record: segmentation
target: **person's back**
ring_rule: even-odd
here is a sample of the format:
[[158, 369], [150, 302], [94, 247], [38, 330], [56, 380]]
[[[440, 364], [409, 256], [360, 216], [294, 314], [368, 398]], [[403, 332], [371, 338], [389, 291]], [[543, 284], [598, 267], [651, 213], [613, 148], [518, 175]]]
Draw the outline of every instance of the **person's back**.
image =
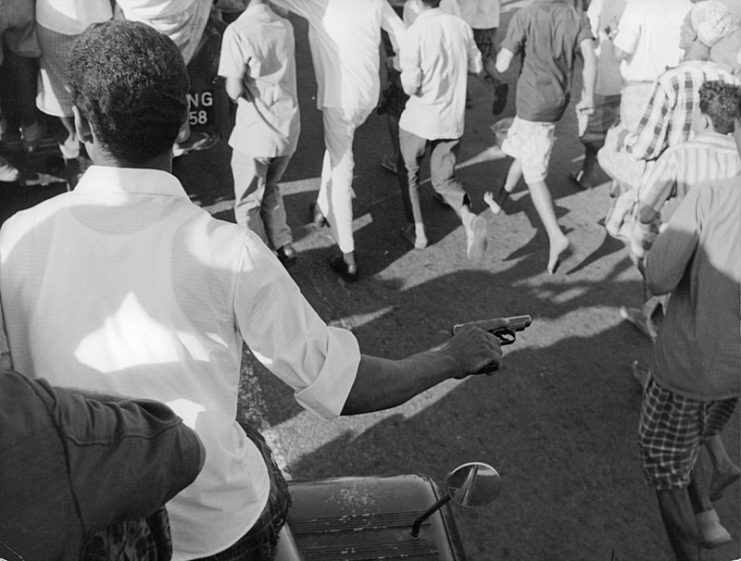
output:
[[656, 343], [652, 372], [661, 383], [676, 393], [697, 399], [723, 399], [739, 396], [739, 366], [741, 362], [741, 342], [739, 338], [739, 298], [741, 294], [741, 222], [739, 214], [741, 207], [741, 175], [721, 180], [690, 190], [675, 213], [664, 236], [659, 238], [648, 254], [646, 266], [648, 287], [657, 295], [671, 290], [671, 300]]
[[573, 70], [580, 43], [588, 36], [589, 25], [584, 14], [567, 3], [559, 1], [536, 0], [533, 4], [518, 11], [511, 20], [502, 47], [514, 53], [523, 53], [522, 70], [517, 82], [516, 111], [519, 118], [536, 122], [555, 122], [560, 119], [569, 102]]
[[[309, 21], [309, 38], [317, 85], [317, 105], [319, 109], [326, 107], [376, 107], [380, 88], [379, 72], [380, 68], [379, 46], [381, 41], [381, 27], [390, 31], [394, 42], [402, 27], [401, 21], [386, 0], [310, 0], [276, 0], [275, 4], [293, 11]], [[399, 23], [393, 30], [389, 29], [387, 23], [391, 18]]]
[[402, 82], [405, 78], [406, 60], [414, 57], [414, 67], [420, 74], [418, 91], [409, 98], [400, 120], [400, 127], [427, 139], [444, 138], [460, 138], [463, 133], [467, 79], [470, 63], [477, 59], [471, 28], [459, 17], [445, 13], [440, 8], [422, 12], [408, 29], [401, 47], [402, 69]]
[[621, 71], [625, 80], [629, 82], [651, 82], [666, 69], [677, 65], [681, 58], [682, 52], [679, 46], [680, 30], [684, 17], [692, 6], [691, 0], [641, 0], [627, 2], [626, 8], [618, 25], [617, 34], [614, 38], [614, 46], [626, 54], [626, 58], [621, 64]]

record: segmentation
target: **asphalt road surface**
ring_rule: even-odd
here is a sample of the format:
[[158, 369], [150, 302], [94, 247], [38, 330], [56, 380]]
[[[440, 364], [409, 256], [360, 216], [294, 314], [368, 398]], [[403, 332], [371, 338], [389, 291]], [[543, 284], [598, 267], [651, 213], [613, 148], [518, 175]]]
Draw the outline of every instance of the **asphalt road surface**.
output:
[[[300, 257], [291, 274], [323, 318], [333, 324], [353, 329], [365, 353], [398, 358], [445, 342], [453, 323], [506, 315], [532, 314], [534, 324], [506, 349], [504, 370], [493, 375], [446, 383], [397, 408], [384, 412], [328, 422], [315, 419], [296, 404], [290, 392], [245, 353], [241, 414], [262, 425], [290, 478], [422, 472], [441, 482], [448, 470], [465, 461], [481, 460], [496, 466], [503, 478], [503, 492], [491, 507], [475, 510], [456, 508], [456, 516], [470, 561], [520, 560], [537, 561], [668, 561], [672, 558], [653, 493], [643, 482], [637, 448], [640, 389], [629, 368], [635, 359], [647, 364], [651, 350], [649, 341], [619, 317], [620, 305], [639, 306], [642, 300], [640, 276], [632, 267], [621, 244], [608, 237], [599, 222], [609, 205], [605, 175], [597, 176], [593, 190], [577, 191], [567, 174], [579, 166], [582, 153], [572, 107], [557, 128], [557, 139], [548, 179], [561, 225], [567, 231], [575, 251], [552, 277], [545, 272], [549, 246], [525, 187], [521, 185], [501, 214], [492, 215], [481, 196], [502, 182], [509, 163], [490, 149], [493, 143], [490, 87], [481, 79], [469, 79], [473, 107], [468, 111], [458, 173], [469, 192], [475, 209], [487, 218], [489, 247], [484, 261], [473, 263], [465, 258], [465, 234], [456, 216], [433, 201], [429, 184], [422, 189], [422, 203], [431, 247], [414, 251], [398, 234], [403, 220], [397, 180], [378, 165], [391, 146], [384, 118], [373, 114], [359, 130], [355, 145], [355, 237], [362, 278], [357, 284], [345, 284], [326, 266], [333, 244], [329, 230], [308, 226], [308, 207], [318, 188], [323, 148], [320, 116], [313, 99], [315, 88], [304, 22], [295, 18], [302, 125], [300, 144], [281, 185]], [[176, 171], [194, 200], [222, 219], [233, 220], [229, 149], [222, 141], [215, 149], [191, 155], [176, 164]], [[715, 506], [735, 542], [706, 554], [709, 561], [725, 561], [739, 557], [741, 486], [735, 484]], [[57, 187], [6, 187], [0, 195], [2, 217], [64, 189]], [[737, 411], [723, 436], [733, 458], [739, 461], [739, 415]], [[513, 92], [503, 118], [514, 115]], [[515, 4], [506, 1], [503, 28]], [[512, 85], [516, 77], [515, 68], [506, 75]]]

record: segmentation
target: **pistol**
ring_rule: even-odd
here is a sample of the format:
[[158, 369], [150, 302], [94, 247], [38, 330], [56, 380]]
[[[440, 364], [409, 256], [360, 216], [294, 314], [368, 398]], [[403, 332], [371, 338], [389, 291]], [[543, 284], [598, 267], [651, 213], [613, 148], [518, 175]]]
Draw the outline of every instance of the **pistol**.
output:
[[[531, 325], [532, 319], [530, 315], [518, 315], [520, 316], [502, 317], [475, 321], [459, 324], [455, 324], [452, 329], [453, 334], [465, 326], [471, 325], [476, 326], [498, 337], [502, 346], [513, 344], [516, 340], [516, 332], [522, 331]], [[497, 367], [489, 365], [474, 373], [477, 374], [495, 371]]]

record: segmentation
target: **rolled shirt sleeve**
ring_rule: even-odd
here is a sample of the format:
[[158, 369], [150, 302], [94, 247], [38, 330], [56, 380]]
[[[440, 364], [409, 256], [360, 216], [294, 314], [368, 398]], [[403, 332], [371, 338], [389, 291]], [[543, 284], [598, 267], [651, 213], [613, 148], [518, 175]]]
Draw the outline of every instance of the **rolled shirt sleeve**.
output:
[[240, 268], [235, 280], [234, 305], [237, 325], [244, 340], [256, 358], [270, 371], [294, 390], [296, 400], [310, 412], [325, 419], [331, 419], [340, 415], [356, 377], [360, 358], [360, 351], [356, 338], [350, 331], [328, 326], [305, 299], [296, 284], [269, 250], [261, 243], [244, 243]]

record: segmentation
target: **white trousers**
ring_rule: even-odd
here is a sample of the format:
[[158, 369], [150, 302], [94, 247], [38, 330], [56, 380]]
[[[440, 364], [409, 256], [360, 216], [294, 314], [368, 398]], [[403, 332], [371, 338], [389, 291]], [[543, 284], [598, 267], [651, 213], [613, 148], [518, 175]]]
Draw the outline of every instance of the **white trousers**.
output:
[[317, 204], [331, 226], [334, 238], [343, 253], [354, 252], [352, 201], [354, 195], [352, 185], [354, 166], [352, 147], [355, 131], [367, 118], [373, 108], [349, 108], [323, 107], [323, 118], [325, 149]]

